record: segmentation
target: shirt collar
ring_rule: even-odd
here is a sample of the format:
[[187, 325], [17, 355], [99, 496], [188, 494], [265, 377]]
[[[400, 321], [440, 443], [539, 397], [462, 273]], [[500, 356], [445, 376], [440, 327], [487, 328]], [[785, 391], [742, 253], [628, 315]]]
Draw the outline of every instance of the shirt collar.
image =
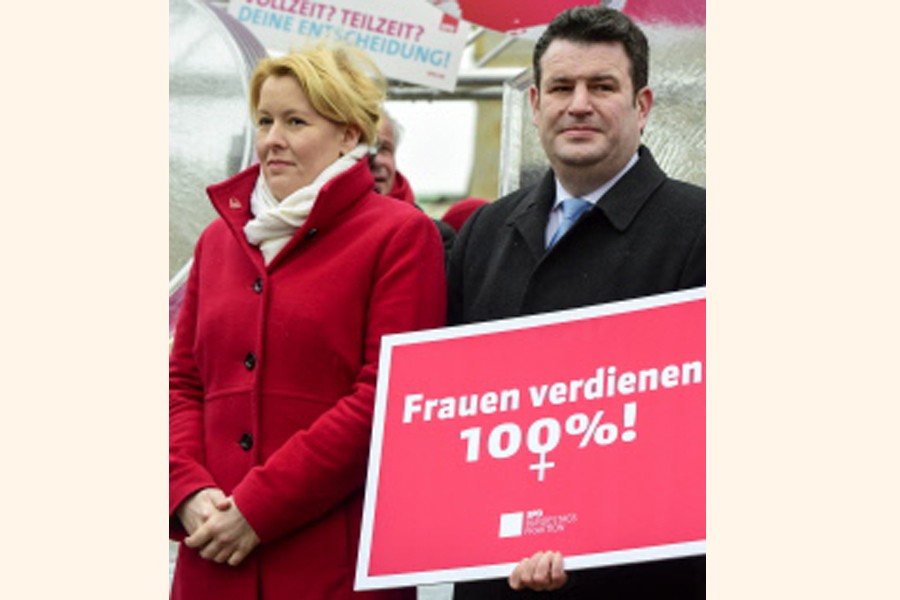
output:
[[[621, 170], [612, 178], [595, 190], [586, 195], [578, 197], [589, 202], [594, 206], [603, 195], [613, 187], [634, 165], [638, 160], [638, 153], [636, 152]], [[567, 199], [576, 197], [567, 191], [561, 184], [558, 178], [554, 178], [556, 187], [556, 200], [553, 206], [552, 210], [557, 210], [561, 202]]]

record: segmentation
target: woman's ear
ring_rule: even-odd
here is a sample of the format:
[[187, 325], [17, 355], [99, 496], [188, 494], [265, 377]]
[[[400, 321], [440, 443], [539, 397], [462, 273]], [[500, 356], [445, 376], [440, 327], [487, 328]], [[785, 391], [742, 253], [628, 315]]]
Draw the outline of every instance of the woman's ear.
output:
[[340, 146], [342, 156], [354, 148], [359, 144], [362, 134], [360, 128], [354, 125], [346, 125], [343, 130]]

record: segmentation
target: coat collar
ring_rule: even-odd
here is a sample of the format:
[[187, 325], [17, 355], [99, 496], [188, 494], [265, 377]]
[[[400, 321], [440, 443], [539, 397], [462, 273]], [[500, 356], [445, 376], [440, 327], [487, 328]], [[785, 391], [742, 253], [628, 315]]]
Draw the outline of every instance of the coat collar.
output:
[[542, 256], [545, 251], [545, 232], [547, 220], [555, 199], [555, 183], [553, 171], [548, 169], [541, 179], [523, 198], [507, 219], [506, 225], [518, 229], [533, 254], [538, 257]]
[[668, 178], [658, 165], [647, 147], [642, 145], [639, 149], [639, 158], [637, 162], [600, 200], [595, 208], [605, 214], [614, 227], [621, 232], [626, 230], [634, 220], [638, 213], [656, 189]]
[[[598, 202], [589, 212], [604, 214], [611, 224], [620, 232], [628, 228], [640, 210], [652, 194], [664, 181], [667, 177], [657, 164], [648, 148], [641, 145], [637, 162]], [[506, 224], [517, 228], [534, 254], [539, 257], [545, 253], [545, 233], [547, 221], [555, 200], [555, 183], [553, 171], [549, 169], [538, 183], [528, 192], [508, 218]]]
[[414, 206], [416, 205], [413, 191], [407, 179], [401, 174], [399, 170], [396, 170], [394, 184], [392, 190], [387, 195], [395, 199], [400, 200]]
[[[337, 227], [343, 213], [355, 204], [368, 192], [374, 190], [374, 180], [366, 160], [360, 160], [354, 165], [328, 182], [321, 188], [308, 218], [297, 230], [289, 243], [269, 265], [271, 270], [298, 242], [312, 232], [319, 233]], [[256, 247], [248, 245], [243, 229], [244, 225], [251, 219], [250, 198], [257, 179], [261, 175], [259, 163], [220, 183], [211, 185], [206, 190], [213, 206], [242, 245], [252, 250], [252, 254], [262, 263], [261, 255]]]

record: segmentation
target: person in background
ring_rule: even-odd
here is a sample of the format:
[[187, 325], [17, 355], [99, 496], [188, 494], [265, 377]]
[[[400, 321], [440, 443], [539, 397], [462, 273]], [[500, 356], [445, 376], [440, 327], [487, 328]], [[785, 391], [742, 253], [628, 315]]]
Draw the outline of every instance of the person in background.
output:
[[470, 197], [459, 200], [449, 207], [441, 218], [442, 221], [448, 224], [458, 233], [467, 219], [479, 208], [489, 202], [481, 198]]
[[169, 395], [169, 501], [170, 537], [180, 541], [171, 592], [172, 599], [350, 599], [415, 600], [415, 588], [356, 594], [353, 589], [380, 343], [383, 335], [443, 325], [446, 299], [441, 240], [429, 219], [418, 209], [376, 194], [366, 155], [376, 139], [386, 82], [366, 55], [350, 47], [320, 45], [258, 63], [250, 82], [250, 108], [256, 127], [258, 164], [206, 190], [219, 217], [204, 230], [197, 244], [170, 356]]
[[[382, 194], [418, 207], [414, 193], [408, 181], [396, 167], [396, 152], [403, 134], [403, 129], [400, 123], [384, 109], [378, 135], [378, 143], [377, 147], [370, 157], [370, 165], [375, 181], [376, 191]], [[456, 234], [454, 229], [441, 220], [432, 219], [441, 236], [445, 251], [448, 256]]]
[[[454, 245], [448, 267], [450, 324], [470, 323], [590, 305], [705, 286], [705, 189], [669, 178], [656, 163], [649, 149], [640, 140], [654, 100], [648, 84], [649, 47], [644, 33], [621, 11], [595, 6], [581, 6], [561, 12], [545, 30], [535, 45], [533, 56], [534, 83], [529, 91], [534, 123], [551, 167], [538, 183], [512, 193], [479, 209], [463, 226]], [[522, 560], [506, 580], [459, 583], [453, 592], [456, 600], [517, 598], [635, 600], [691, 600], [705, 597], [705, 556], [695, 556], [567, 572], [561, 553], [540, 551]]]

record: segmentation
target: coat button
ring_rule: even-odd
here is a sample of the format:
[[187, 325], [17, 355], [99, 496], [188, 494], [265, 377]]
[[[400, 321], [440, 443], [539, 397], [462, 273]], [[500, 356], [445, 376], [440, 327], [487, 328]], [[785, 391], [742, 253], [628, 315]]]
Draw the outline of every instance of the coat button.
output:
[[249, 451], [253, 445], [253, 439], [252, 435], [248, 433], [244, 433], [240, 439], [239, 444], [244, 451]]
[[252, 286], [253, 291], [257, 293], [261, 293], [263, 289], [263, 282], [261, 278], [257, 278], [254, 282]]
[[316, 228], [311, 228], [306, 234], [306, 238], [309, 239], [313, 237], [318, 233], [318, 229]]
[[255, 366], [256, 362], [256, 358], [253, 352], [249, 352], [246, 356], [244, 362], [245, 367], [249, 370], [252, 370]]

